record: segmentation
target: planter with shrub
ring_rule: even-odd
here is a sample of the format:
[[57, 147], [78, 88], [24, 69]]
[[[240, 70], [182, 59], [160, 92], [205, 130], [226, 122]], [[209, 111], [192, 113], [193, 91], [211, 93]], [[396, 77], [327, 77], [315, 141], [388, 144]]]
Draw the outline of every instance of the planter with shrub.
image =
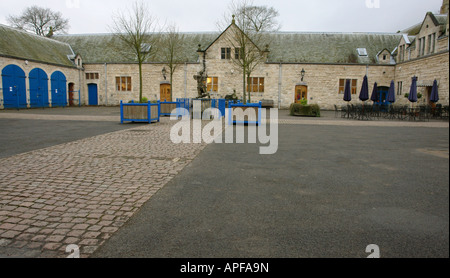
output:
[[299, 103], [292, 103], [290, 107], [290, 115], [293, 116], [315, 117], [320, 117], [320, 108], [317, 104], [307, 105]]

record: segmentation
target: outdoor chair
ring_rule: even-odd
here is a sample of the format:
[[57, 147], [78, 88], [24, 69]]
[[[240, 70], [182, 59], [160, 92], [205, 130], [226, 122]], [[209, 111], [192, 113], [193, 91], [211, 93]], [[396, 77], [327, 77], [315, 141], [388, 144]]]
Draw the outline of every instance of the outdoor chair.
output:
[[420, 106], [419, 109], [419, 119], [421, 120], [425, 120], [429, 121], [430, 118], [431, 108], [430, 106]]
[[377, 118], [377, 120], [380, 116], [381, 112], [380, 105], [376, 104], [373, 104], [371, 110], [371, 118]]
[[449, 120], [449, 106], [444, 106], [442, 110], [442, 114], [441, 118], [445, 120], [445, 119], [448, 120]]
[[437, 104], [435, 108], [434, 109], [433, 114], [433, 118], [440, 119], [442, 118], [443, 111], [442, 106], [441, 104]]
[[351, 106], [349, 105], [344, 105], [343, 107], [342, 105], [341, 112], [341, 117], [344, 118], [350, 118], [351, 116]]
[[342, 108], [338, 108], [336, 104], [334, 105], [335, 111], [335, 119], [337, 117], [340, 112], [342, 116]]

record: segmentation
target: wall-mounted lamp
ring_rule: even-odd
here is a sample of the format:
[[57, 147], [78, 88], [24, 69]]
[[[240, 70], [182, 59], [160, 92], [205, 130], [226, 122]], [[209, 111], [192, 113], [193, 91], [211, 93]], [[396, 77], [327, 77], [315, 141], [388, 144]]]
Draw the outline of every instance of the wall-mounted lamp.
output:
[[301, 76], [301, 81], [303, 82], [305, 74], [306, 73], [304, 69], [302, 67]]

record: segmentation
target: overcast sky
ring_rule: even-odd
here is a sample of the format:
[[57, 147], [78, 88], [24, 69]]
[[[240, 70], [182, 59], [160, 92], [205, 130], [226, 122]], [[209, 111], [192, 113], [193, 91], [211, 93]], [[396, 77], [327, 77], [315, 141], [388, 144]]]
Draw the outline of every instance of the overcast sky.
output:
[[[422, 21], [428, 11], [438, 13], [443, 0], [313, 0], [254, 0], [255, 5], [270, 5], [279, 11], [283, 31], [334, 32], [395, 32], [413, 25]], [[131, 6], [132, 1], [124, 0], [0, 0], [0, 23], [7, 25], [6, 19], [8, 15], [18, 15], [27, 7], [34, 5], [51, 8], [52, 10], [61, 12], [70, 22], [69, 34], [100, 33], [108, 32], [108, 26], [112, 25], [111, 17], [116, 12]], [[173, 22], [178, 26], [180, 31], [188, 32], [209, 31], [217, 31], [216, 22], [221, 19], [231, 0], [148, 0], [148, 4], [151, 14], [157, 17], [161, 21]]]

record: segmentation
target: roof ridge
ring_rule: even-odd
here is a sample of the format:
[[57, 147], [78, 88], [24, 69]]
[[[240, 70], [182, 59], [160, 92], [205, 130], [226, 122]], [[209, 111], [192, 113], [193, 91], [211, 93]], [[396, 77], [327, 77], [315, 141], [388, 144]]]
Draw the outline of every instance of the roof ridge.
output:
[[57, 43], [66, 45], [70, 46], [70, 44], [50, 38], [42, 36], [36, 34], [25, 30], [10, 26], [0, 23], [0, 27], [2, 27], [13, 30], [14, 31], [20, 32], [25, 34], [36, 38], [39, 39], [52, 41]]

